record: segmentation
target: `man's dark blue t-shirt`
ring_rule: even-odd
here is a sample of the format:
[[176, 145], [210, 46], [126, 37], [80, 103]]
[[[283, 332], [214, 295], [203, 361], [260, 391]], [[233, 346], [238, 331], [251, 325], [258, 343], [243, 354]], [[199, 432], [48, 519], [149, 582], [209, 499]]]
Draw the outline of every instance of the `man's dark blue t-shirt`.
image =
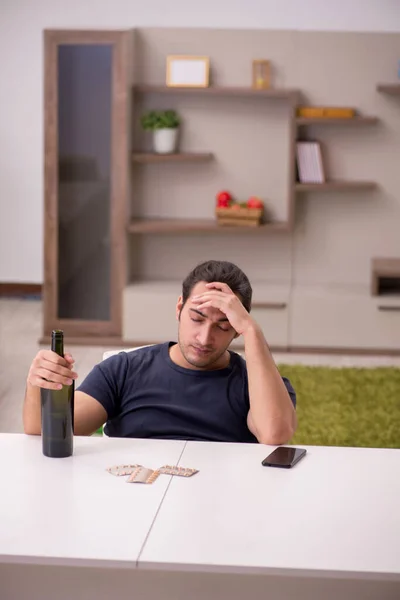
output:
[[[90, 395], [100, 402], [107, 412], [108, 418], [105, 430], [106, 435], [114, 437], [156, 438], [232, 442], [258, 442], [247, 426], [247, 416], [249, 409], [249, 396], [246, 363], [237, 353], [230, 351], [230, 364], [225, 369], [210, 371], [181, 368], [170, 359], [169, 349], [175, 342], [169, 342], [111, 356], [95, 366], [78, 389]], [[296, 407], [296, 395], [289, 381], [283, 378], [293, 403]]]

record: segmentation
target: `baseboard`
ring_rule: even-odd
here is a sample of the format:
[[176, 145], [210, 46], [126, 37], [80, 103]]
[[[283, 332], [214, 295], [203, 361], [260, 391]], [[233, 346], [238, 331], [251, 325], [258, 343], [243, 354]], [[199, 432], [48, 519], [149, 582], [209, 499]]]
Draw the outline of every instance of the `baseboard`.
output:
[[331, 348], [329, 347], [313, 347], [293, 346], [287, 348], [286, 352], [295, 354], [322, 354], [356, 356], [388, 356], [395, 357], [400, 356], [400, 347], [397, 349], [374, 348], [336, 347]]
[[[349, 356], [394, 357], [400, 356], [400, 349], [384, 349], [380, 348], [376, 349], [370, 348], [355, 348], [337, 347], [333, 348], [329, 347], [305, 347], [301, 346], [283, 347], [278, 347], [270, 346], [270, 351], [275, 354], [280, 354], [284, 353], [289, 354], [297, 354], [302, 355], [306, 354], [313, 355], [335, 355]], [[239, 346], [232, 349], [241, 352], [244, 352], [244, 346]]]
[[0, 296], [20, 297], [33, 296], [42, 296], [42, 284], [22, 283], [16, 283], [0, 282]]

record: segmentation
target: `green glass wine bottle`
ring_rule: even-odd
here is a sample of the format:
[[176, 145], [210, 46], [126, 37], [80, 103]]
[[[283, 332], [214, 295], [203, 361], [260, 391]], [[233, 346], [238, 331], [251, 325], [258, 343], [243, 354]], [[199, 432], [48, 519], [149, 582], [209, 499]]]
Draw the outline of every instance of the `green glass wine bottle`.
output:
[[[73, 453], [74, 400], [74, 380], [70, 386], [64, 385], [61, 390], [53, 390], [41, 388], [41, 411], [42, 433], [42, 450], [44, 455], [50, 457], [57, 458], [70, 457]], [[64, 358], [64, 333], [60, 330], [53, 330], [51, 338], [51, 350]]]

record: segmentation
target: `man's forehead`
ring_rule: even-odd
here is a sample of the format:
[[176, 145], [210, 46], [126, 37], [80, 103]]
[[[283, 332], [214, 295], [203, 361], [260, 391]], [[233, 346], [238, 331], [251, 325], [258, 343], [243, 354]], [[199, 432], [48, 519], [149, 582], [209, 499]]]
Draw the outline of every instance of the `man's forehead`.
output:
[[206, 282], [202, 281], [200, 281], [195, 284], [191, 291], [190, 296], [196, 295], [207, 291], [210, 289], [206, 287]]

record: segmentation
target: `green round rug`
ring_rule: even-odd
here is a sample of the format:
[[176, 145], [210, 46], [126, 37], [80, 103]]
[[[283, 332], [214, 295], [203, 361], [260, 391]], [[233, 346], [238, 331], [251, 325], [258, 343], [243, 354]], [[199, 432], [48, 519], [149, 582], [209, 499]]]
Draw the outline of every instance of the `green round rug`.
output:
[[333, 368], [278, 364], [281, 375], [289, 378], [297, 394], [298, 429], [291, 441], [292, 444], [386, 448], [400, 448], [400, 368]]

